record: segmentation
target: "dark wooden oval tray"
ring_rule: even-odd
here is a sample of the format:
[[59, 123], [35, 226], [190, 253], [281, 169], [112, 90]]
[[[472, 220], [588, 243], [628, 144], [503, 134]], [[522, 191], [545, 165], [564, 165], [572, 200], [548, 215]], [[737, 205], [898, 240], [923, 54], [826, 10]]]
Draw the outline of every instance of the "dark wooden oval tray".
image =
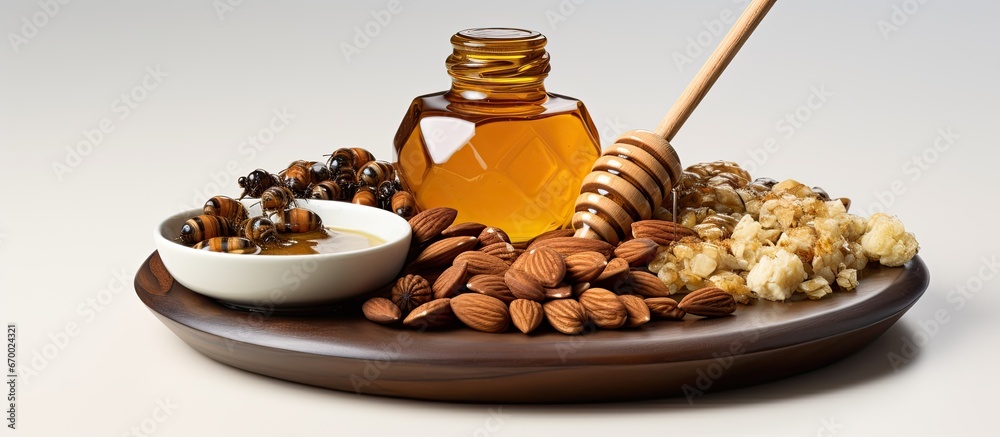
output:
[[169, 280], [155, 252], [142, 264], [135, 281], [138, 296], [170, 330], [193, 348], [211, 358], [237, 368], [290, 381], [356, 393], [445, 401], [504, 403], [556, 403], [601, 402], [673, 396], [747, 386], [811, 370], [840, 359], [862, 348], [889, 328], [923, 293], [929, 281], [928, 269], [918, 257], [902, 268], [869, 267], [856, 291], [835, 293], [819, 301], [761, 302], [739, 308], [735, 316], [718, 319], [700, 319], [690, 316], [679, 322], [656, 321], [634, 330], [603, 330], [570, 337], [549, 330], [528, 336], [519, 333], [487, 334], [464, 329], [419, 332], [376, 325], [362, 318], [357, 301], [346, 304], [340, 309], [320, 315], [300, 316], [254, 313], [229, 308]]

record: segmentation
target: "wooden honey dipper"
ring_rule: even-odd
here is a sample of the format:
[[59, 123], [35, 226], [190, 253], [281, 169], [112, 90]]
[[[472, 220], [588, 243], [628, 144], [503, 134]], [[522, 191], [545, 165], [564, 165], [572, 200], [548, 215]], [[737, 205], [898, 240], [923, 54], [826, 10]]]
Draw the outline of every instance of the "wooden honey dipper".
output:
[[648, 219], [661, 205], [664, 199], [680, 181], [683, 170], [678, 156], [670, 142], [760, 22], [776, 0], [753, 0], [748, 6], [653, 132], [638, 130], [627, 131], [605, 150], [592, 167], [592, 172], [584, 178], [572, 221], [577, 237], [603, 239], [613, 245], [631, 236], [631, 225], [634, 221]]

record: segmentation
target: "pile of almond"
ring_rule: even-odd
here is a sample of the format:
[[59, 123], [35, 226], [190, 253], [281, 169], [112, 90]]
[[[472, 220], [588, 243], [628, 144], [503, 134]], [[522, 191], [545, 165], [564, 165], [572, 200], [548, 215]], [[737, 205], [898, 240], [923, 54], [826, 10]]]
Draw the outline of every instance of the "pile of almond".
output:
[[403, 276], [397, 280], [389, 297], [373, 297], [363, 304], [362, 311], [369, 320], [384, 324], [398, 324], [419, 329], [451, 327], [460, 323], [479, 331], [497, 333], [508, 331], [511, 324], [520, 332], [531, 333], [545, 322], [563, 334], [579, 334], [592, 325], [602, 329], [635, 328], [655, 319], [678, 320], [689, 314], [704, 317], [723, 317], [735, 312], [736, 302], [731, 295], [716, 287], [698, 289], [685, 295], [679, 302], [669, 297], [671, 291], [645, 267], [657, 254], [659, 246], [695, 233], [691, 230], [667, 221], [651, 220], [634, 223], [634, 238], [615, 246], [603, 241], [573, 237], [573, 230], [556, 230], [538, 236], [522, 247], [513, 245], [504, 230], [476, 223], [454, 223], [458, 211], [448, 208], [433, 208], [420, 213], [409, 220], [413, 233], [410, 261]]

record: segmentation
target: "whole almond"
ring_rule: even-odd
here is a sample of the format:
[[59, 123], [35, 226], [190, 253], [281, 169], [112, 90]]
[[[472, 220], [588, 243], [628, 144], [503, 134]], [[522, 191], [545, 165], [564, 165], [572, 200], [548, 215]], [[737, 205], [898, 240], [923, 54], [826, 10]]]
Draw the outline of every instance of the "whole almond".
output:
[[467, 262], [458, 262], [444, 270], [433, 283], [432, 290], [434, 299], [450, 298], [456, 295], [459, 290], [465, 285], [467, 274]]
[[455, 317], [450, 305], [450, 298], [442, 298], [433, 300], [413, 309], [402, 323], [407, 326], [422, 329], [430, 329], [450, 326], [454, 323]]
[[469, 251], [460, 254], [454, 258], [454, 262], [468, 262], [467, 270], [469, 275], [480, 275], [485, 274], [502, 275], [509, 268], [508, 264], [498, 257], [479, 251]]
[[497, 333], [505, 331], [510, 323], [510, 316], [506, 304], [498, 299], [486, 295], [475, 293], [467, 293], [451, 298], [451, 308], [458, 319], [467, 326], [478, 331]]
[[622, 327], [626, 322], [628, 314], [625, 307], [622, 302], [618, 300], [618, 296], [609, 290], [598, 288], [591, 288], [580, 295], [579, 300], [580, 304], [586, 309], [588, 317], [596, 325], [601, 328], [610, 329], [616, 329]]
[[476, 237], [461, 236], [446, 238], [432, 243], [417, 256], [408, 268], [409, 271], [446, 266], [452, 263], [456, 257], [463, 253], [474, 249], [478, 241]]
[[629, 276], [630, 270], [628, 262], [621, 258], [612, 258], [609, 262], [601, 274], [594, 283], [599, 286], [616, 290], [622, 285]]
[[493, 227], [487, 227], [479, 234], [479, 238], [482, 244], [485, 246], [497, 243], [511, 243], [509, 236], [501, 229]]
[[595, 239], [571, 237], [554, 237], [534, 242], [528, 247], [528, 251], [543, 247], [551, 249], [559, 253], [565, 257], [579, 252], [592, 251], [598, 252], [605, 256], [609, 260], [613, 252], [613, 246], [604, 241]]
[[583, 306], [577, 301], [572, 299], [557, 299], [543, 303], [543, 311], [546, 319], [553, 328], [562, 333], [571, 335], [581, 333], [584, 329], [585, 325], [588, 321], [587, 313]]
[[451, 208], [439, 207], [425, 210], [412, 217], [409, 221], [413, 234], [413, 244], [420, 244], [430, 240], [440, 235], [442, 231], [448, 228], [454, 221], [457, 216], [457, 210]]
[[393, 302], [388, 299], [380, 297], [376, 297], [368, 300], [361, 306], [365, 317], [369, 320], [377, 323], [386, 324], [394, 323], [400, 320], [402, 316], [400, 309]]
[[637, 238], [621, 243], [614, 251], [615, 256], [626, 260], [632, 266], [638, 267], [645, 266], [656, 256], [659, 245], [654, 241], [648, 238]]
[[623, 292], [630, 292], [647, 298], [658, 297], [666, 297], [670, 296], [670, 291], [656, 275], [644, 271], [632, 270], [625, 282]]
[[510, 303], [509, 309], [511, 320], [517, 329], [523, 333], [527, 334], [533, 331], [539, 326], [543, 319], [543, 307], [539, 302], [523, 299], [519, 299]]
[[473, 222], [462, 222], [464, 223], [453, 224], [441, 232], [441, 235], [445, 237], [464, 236], [478, 236], [486, 227], [485, 225]]
[[561, 284], [560, 286], [551, 288], [544, 288], [544, 292], [547, 299], [560, 299], [569, 298], [573, 296], [573, 289], [571, 285], [565, 284]]
[[569, 282], [588, 282], [595, 281], [601, 274], [604, 270], [607, 264], [607, 260], [601, 253], [592, 251], [585, 251], [566, 256], [564, 261], [566, 266], [566, 277]]
[[546, 297], [545, 291], [541, 284], [530, 275], [520, 270], [510, 269], [504, 275], [505, 282], [511, 293], [518, 299], [525, 299], [535, 301], [543, 301]]
[[400, 309], [403, 314], [407, 314], [415, 308], [430, 301], [432, 296], [430, 285], [423, 277], [411, 274], [398, 279], [392, 290], [392, 302]]
[[634, 295], [618, 295], [618, 299], [625, 307], [627, 315], [627, 320], [624, 326], [632, 328], [640, 326], [651, 320], [651, 316], [649, 308], [641, 297]]
[[497, 257], [505, 261], [509, 265], [520, 256], [523, 251], [515, 248], [512, 244], [508, 243], [500, 242], [485, 246], [479, 249], [480, 251]]
[[559, 253], [551, 249], [542, 247], [530, 250], [521, 257], [526, 258], [524, 262], [522, 270], [532, 276], [544, 287], [555, 287], [559, 285], [565, 276], [566, 268], [563, 258]]
[[655, 319], [681, 320], [686, 313], [678, 307], [678, 303], [673, 299], [666, 297], [657, 297], [655, 298], [646, 298], [644, 301], [649, 309], [651, 317]]
[[670, 221], [652, 219], [633, 222], [631, 226], [632, 230], [632, 234], [634, 238], [647, 238], [653, 241], [660, 246], [668, 246], [672, 243], [686, 236], [693, 236], [697, 235], [695, 231]]
[[505, 303], [509, 303], [517, 298], [511, 291], [506, 284], [504, 275], [483, 274], [472, 276], [468, 281], [466, 286], [469, 290], [499, 299]]
[[691, 292], [682, 298], [678, 306], [681, 310], [694, 315], [705, 317], [723, 317], [732, 314], [736, 309], [736, 302], [733, 296], [721, 289], [716, 287], [706, 287]]

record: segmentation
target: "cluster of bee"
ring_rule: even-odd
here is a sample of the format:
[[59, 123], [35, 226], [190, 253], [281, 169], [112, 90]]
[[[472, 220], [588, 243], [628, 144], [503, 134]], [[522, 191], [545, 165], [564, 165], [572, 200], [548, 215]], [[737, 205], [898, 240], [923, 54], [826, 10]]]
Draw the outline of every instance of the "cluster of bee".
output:
[[287, 196], [282, 192], [283, 187], [275, 187], [275, 192], [265, 190], [261, 198], [262, 216], [250, 217], [247, 208], [238, 200], [224, 196], [215, 196], [208, 200], [203, 208], [203, 214], [187, 220], [181, 228], [179, 240], [184, 243], [197, 249], [238, 254], [254, 254], [267, 247], [283, 243], [278, 233], [298, 233], [315, 231], [323, 228], [322, 219], [315, 213], [307, 209], [296, 207], [293, 197]]
[[393, 165], [386, 161], [377, 160], [368, 150], [361, 148], [341, 148], [334, 151], [325, 162], [298, 160], [276, 175], [261, 169], [256, 169], [246, 176], [238, 178], [238, 184], [243, 190], [240, 199], [247, 197], [260, 197], [264, 208], [268, 207], [268, 197], [276, 205], [298, 198], [343, 201], [385, 209], [408, 219], [418, 212], [414, 196], [403, 189]]
[[325, 162], [297, 160], [275, 175], [259, 168], [238, 179], [242, 192], [239, 198], [259, 198], [262, 216], [250, 217], [247, 209], [240, 200], [224, 196], [215, 196], [205, 203], [202, 214], [187, 220], [181, 229], [179, 241], [194, 248], [219, 252], [246, 254], [258, 253], [261, 249], [282, 243], [279, 233], [300, 233], [323, 229], [322, 220], [315, 212], [297, 206], [296, 199], [310, 199], [344, 201], [389, 210], [408, 220], [419, 211], [412, 193], [403, 190], [394, 166], [386, 161], [380, 161], [364, 148], [342, 148], [334, 151]]

